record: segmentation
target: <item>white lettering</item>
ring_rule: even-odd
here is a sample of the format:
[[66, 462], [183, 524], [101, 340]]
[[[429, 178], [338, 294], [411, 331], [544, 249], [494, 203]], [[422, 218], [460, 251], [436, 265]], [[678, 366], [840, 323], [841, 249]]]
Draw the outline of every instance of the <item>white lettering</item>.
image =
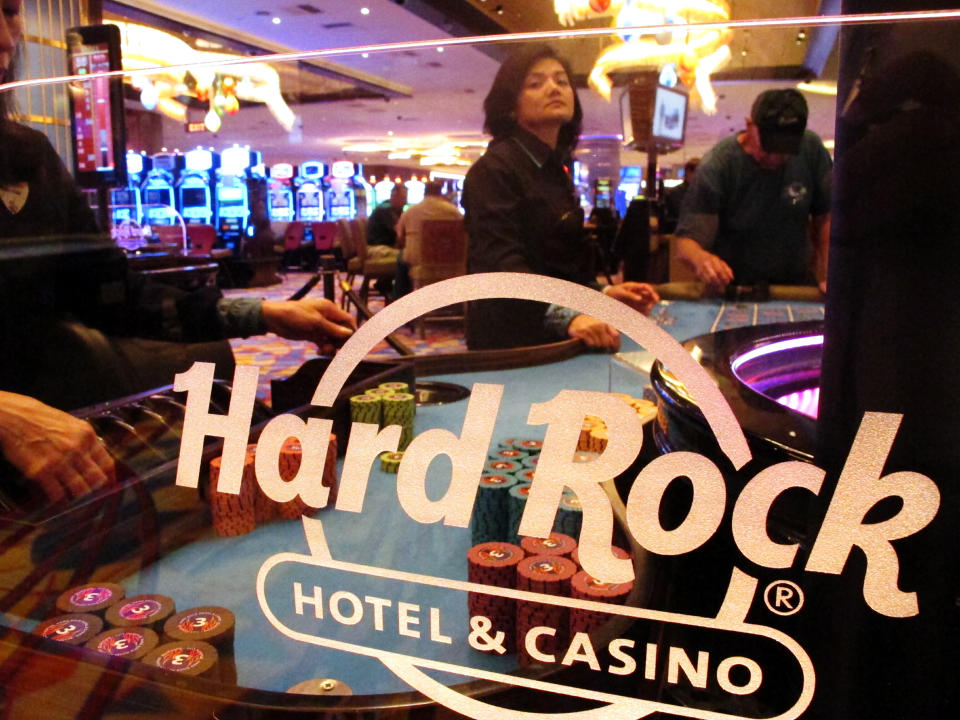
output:
[[293, 583], [295, 614], [304, 615], [304, 605], [313, 605], [316, 619], [323, 619], [323, 609], [322, 588], [318, 586], [313, 586], [313, 597], [308, 597], [304, 595], [301, 583], [297, 582]]
[[[762, 669], [754, 660], [743, 657], [736, 656], [723, 659], [717, 667], [717, 682], [723, 690], [735, 695], [746, 695], [755, 692], [760, 686], [762, 682]], [[749, 672], [749, 678], [744, 685], [735, 685], [730, 678], [730, 670], [736, 666], [744, 667]]]
[[588, 634], [584, 632], [576, 632], [574, 635], [561, 663], [563, 665], [570, 666], [575, 662], [586, 662], [592, 670], [600, 671], [601, 667], [598, 660]]
[[441, 633], [440, 624], [441, 618], [440, 609], [431, 606], [430, 611], [430, 641], [446, 644], [452, 644], [452, 638]]
[[544, 635], [552, 637], [556, 635], [556, 629], [544, 626], [535, 626], [528, 631], [524, 639], [524, 646], [526, 651], [531, 658], [540, 662], [549, 663], [557, 662], [555, 656], [546, 654], [539, 651], [536, 644], [539, 637]]
[[624, 652], [623, 649], [635, 647], [635, 642], [628, 639], [618, 638], [611, 641], [608, 645], [608, 650], [613, 659], [620, 662], [620, 665], [612, 665], [608, 666], [608, 672], [615, 675], [629, 675], [636, 671], [636, 662], [632, 656]]
[[400, 635], [413, 638], [420, 638], [420, 631], [411, 629], [411, 626], [420, 625], [420, 618], [413, 613], [420, 613], [420, 606], [416, 604], [401, 601], [398, 603], [399, 623], [399, 627], [398, 631]]
[[705, 688], [707, 684], [709, 664], [709, 653], [705, 651], [698, 652], [696, 668], [684, 649], [671, 646], [668, 655], [667, 682], [676, 685], [679, 681], [679, 673], [681, 669], [693, 686], [699, 688]]
[[[338, 622], [345, 625], [355, 625], [361, 622], [363, 617], [363, 609], [359, 597], [352, 593], [345, 591], [337, 591], [330, 596], [329, 607], [331, 617]], [[350, 615], [345, 615], [341, 609], [341, 600], [345, 600], [349, 605], [352, 612]]]
[[385, 607], [391, 607], [393, 602], [388, 599], [371, 596], [365, 596], [364, 601], [373, 607], [374, 619], [374, 629], [377, 631], [383, 631], [384, 627], [384, 618], [383, 611]]

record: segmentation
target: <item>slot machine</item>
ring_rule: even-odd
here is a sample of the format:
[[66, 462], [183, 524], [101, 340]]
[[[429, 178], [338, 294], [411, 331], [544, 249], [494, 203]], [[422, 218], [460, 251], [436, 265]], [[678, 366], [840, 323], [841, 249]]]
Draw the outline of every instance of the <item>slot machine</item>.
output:
[[143, 213], [143, 223], [147, 225], [174, 225], [179, 223], [179, 214], [176, 208], [176, 198], [175, 187], [180, 173], [184, 166], [184, 156], [179, 153], [162, 152], [151, 156], [152, 166], [141, 186]]
[[425, 193], [425, 183], [413, 177], [412, 179], [405, 182], [404, 184], [407, 189], [407, 205], [412, 206], [418, 204], [423, 201]]
[[237, 145], [222, 150], [215, 189], [217, 228], [221, 245], [233, 251], [239, 250], [242, 239], [247, 229], [250, 215], [250, 202], [248, 184], [252, 168], [260, 163], [260, 153]]
[[395, 183], [387, 177], [374, 185], [373, 192], [373, 206], [375, 207], [380, 204], [389, 200], [391, 194]]
[[363, 167], [360, 163], [355, 166], [354, 184], [355, 196], [355, 203], [357, 215], [364, 217], [368, 217], [372, 212], [375, 206], [373, 186], [365, 179], [363, 172]]
[[297, 175], [292, 182], [296, 188], [295, 201], [296, 201], [295, 216], [296, 220], [309, 223], [323, 221], [325, 214], [330, 219], [324, 208], [325, 194], [324, 176], [326, 172], [326, 167], [322, 162], [308, 161], [299, 165]]
[[184, 154], [184, 167], [176, 187], [178, 204], [182, 216], [187, 223], [212, 225], [215, 214], [214, 179], [220, 160], [219, 154], [211, 150], [199, 147]]
[[[358, 188], [363, 193], [363, 187], [356, 182], [356, 167], [350, 161], [338, 161], [331, 164], [329, 173], [325, 179], [326, 186], [325, 199], [328, 220], [351, 219], [358, 215]], [[365, 201], [364, 197], [363, 202], [364, 213], [366, 212]]]
[[293, 189], [294, 167], [289, 163], [277, 163], [269, 167], [268, 192], [268, 211], [271, 222], [289, 222], [294, 220], [296, 212]]
[[152, 166], [151, 159], [144, 154], [128, 151], [125, 157], [128, 180], [126, 185], [110, 189], [110, 205], [111, 225], [116, 226], [133, 223], [141, 224], [143, 220], [143, 210], [140, 186], [147, 172]]

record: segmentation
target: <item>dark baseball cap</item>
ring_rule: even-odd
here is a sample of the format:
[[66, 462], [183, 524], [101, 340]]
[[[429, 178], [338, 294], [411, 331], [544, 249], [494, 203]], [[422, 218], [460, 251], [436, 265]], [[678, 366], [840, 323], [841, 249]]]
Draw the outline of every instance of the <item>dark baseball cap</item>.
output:
[[803, 95], [797, 90], [789, 88], [768, 90], [757, 96], [751, 110], [751, 118], [759, 130], [763, 150], [769, 153], [798, 154], [808, 117], [808, 107]]

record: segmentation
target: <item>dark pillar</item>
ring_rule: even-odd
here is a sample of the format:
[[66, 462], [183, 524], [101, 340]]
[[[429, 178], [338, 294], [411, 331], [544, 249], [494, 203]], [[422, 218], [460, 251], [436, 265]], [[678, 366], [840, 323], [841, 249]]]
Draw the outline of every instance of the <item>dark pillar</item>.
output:
[[[805, 633], [817, 672], [817, 693], [808, 718], [926, 719], [960, 717], [957, 675], [960, 657], [960, 376], [960, 56], [960, 23], [916, 23], [847, 27], [841, 33], [834, 202], [817, 461], [836, 479], [866, 410], [904, 415], [884, 473], [913, 470], [934, 479], [941, 494], [939, 513], [923, 531], [894, 543], [899, 559], [899, 588], [918, 593], [919, 615], [904, 619], [887, 618], [866, 607], [862, 588], [865, 566], [863, 555], [855, 549], [840, 579], [824, 575]], [[915, 10], [956, 5], [939, 0], [844, 0], [843, 13]], [[876, 507], [876, 519], [885, 519], [900, 509]]]

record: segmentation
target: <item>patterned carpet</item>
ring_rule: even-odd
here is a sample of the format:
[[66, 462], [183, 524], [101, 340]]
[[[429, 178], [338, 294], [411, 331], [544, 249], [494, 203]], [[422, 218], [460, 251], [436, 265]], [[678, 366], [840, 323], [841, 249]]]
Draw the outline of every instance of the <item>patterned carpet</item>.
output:
[[[230, 340], [237, 363], [243, 365], [255, 365], [260, 368], [258, 398], [269, 404], [270, 400], [270, 380], [290, 376], [305, 361], [316, 356], [316, 348], [311, 342], [289, 341], [272, 334]], [[422, 340], [412, 327], [400, 329], [396, 334], [418, 354], [450, 352], [458, 352], [466, 349], [462, 329], [462, 322], [433, 322], [426, 324], [426, 338]], [[302, 287], [312, 276], [308, 272], [289, 272], [281, 277], [281, 282], [272, 286], [241, 289], [224, 290], [225, 297], [261, 297], [272, 300], [286, 300]], [[386, 357], [398, 357], [397, 352], [384, 341], [379, 344], [371, 354]], [[383, 307], [382, 297], [371, 298], [370, 309], [375, 312]], [[310, 291], [310, 297], [322, 297], [322, 286], [318, 285]], [[354, 287], [359, 289], [360, 277], [355, 282]], [[340, 302], [340, 294], [338, 289], [336, 301]]]

